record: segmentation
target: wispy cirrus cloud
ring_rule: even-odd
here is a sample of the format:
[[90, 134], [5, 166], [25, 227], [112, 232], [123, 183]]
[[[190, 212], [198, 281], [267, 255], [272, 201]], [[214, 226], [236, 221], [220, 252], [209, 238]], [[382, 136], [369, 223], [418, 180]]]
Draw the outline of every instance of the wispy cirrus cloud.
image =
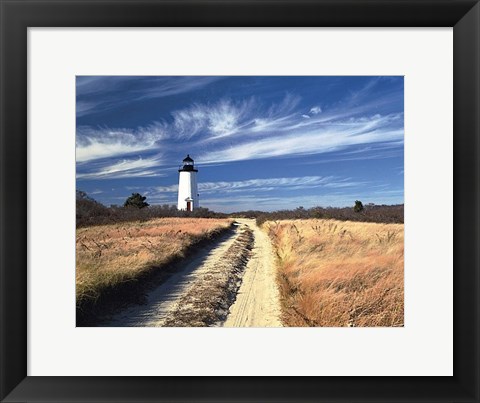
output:
[[76, 145], [76, 160], [80, 163], [104, 158], [120, 156], [151, 150], [160, 145], [161, 140], [165, 140], [171, 146], [173, 141], [183, 141], [193, 139], [192, 147], [197, 147], [198, 143], [216, 141], [220, 144], [223, 138], [241, 136], [276, 127], [287, 118], [282, 114], [291, 112], [298, 103], [298, 98], [287, 94], [281, 102], [264, 109], [263, 113], [259, 116], [261, 105], [252, 97], [238, 101], [223, 99], [211, 104], [194, 104], [187, 108], [171, 111], [172, 122], [160, 121], [154, 122], [147, 126], [133, 129], [129, 128], [117, 128], [81, 126], [77, 128]]
[[294, 110], [300, 101], [300, 97], [287, 93], [281, 101], [266, 107], [254, 97], [238, 100], [224, 98], [214, 103], [200, 104], [196, 103], [187, 108], [176, 110], [172, 112], [173, 119], [172, 130], [178, 138], [190, 139], [197, 135], [199, 141], [220, 141], [228, 138], [249, 135], [256, 135], [260, 132], [273, 129], [293, 116]]
[[[331, 176], [324, 177], [320, 176], [305, 176], [301, 177], [260, 178], [237, 181], [200, 182], [197, 187], [202, 194], [217, 193], [231, 193], [248, 191], [249, 192], [262, 192], [282, 189], [284, 191], [304, 189], [310, 189], [322, 187], [329, 188], [343, 188], [359, 186], [364, 186], [366, 182], [351, 181], [351, 178], [342, 178]], [[169, 186], [162, 186], [154, 188], [154, 193], [174, 193], [178, 191], [178, 185], [174, 184]]]
[[89, 127], [81, 127], [77, 128], [76, 141], [76, 159], [78, 163], [105, 158], [126, 155], [154, 149], [157, 142], [166, 137], [166, 133], [165, 126], [156, 122], [148, 126], [135, 129], [115, 128], [100, 128], [96, 129]]
[[[316, 206], [331, 207], [335, 207], [354, 206], [354, 201], [359, 198], [366, 203], [373, 202], [380, 204], [395, 204], [399, 203], [399, 198], [397, 194], [383, 194], [370, 198], [363, 194], [356, 192], [345, 192], [336, 194], [332, 193], [323, 195], [294, 195], [277, 197], [268, 195], [264, 196], [254, 195], [242, 195], [231, 200], [226, 198], [218, 197], [209, 197], [203, 198], [202, 202], [217, 211], [234, 212], [250, 210], [254, 210], [271, 211], [285, 209], [294, 209], [300, 206], [307, 208]], [[400, 196], [404, 194], [399, 192]]]
[[91, 194], [100, 189], [99, 200], [106, 203], [122, 199], [134, 188], [148, 197], [150, 203], [175, 203], [178, 178], [178, 165], [188, 152], [192, 155], [199, 170], [199, 191], [203, 206], [222, 211], [261, 207], [265, 209], [292, 208], [299, 205], [349, 205], [355, 200], [379, 203], [402, 199], [404, 117], [403, 112], [403, 79], [399, 77], [391, 79], [379, 77], [197, 77], [79, 77], [77, 81], [77, 174], [82, 187]]
[[[144, 151], [150, 151], [160, 148], [163, 140], [172, 146], [172, 141], [191, 141], [189, 148], [213, 150], [204, 152], [198, 156], [203, 164], [209, 164], [285, 156], [316, 154], [340, 150], [356, 145], [368, 145], [372, 147], [390, 142], [403, 142], [403, 113], [366, 115], [359, 114], [362, 110], [355, 109], [353, 117], [344, 112], [340, 114], [335, 110], [325, 113], [312, 114], [308, 119], [303, 119], [294, 111], [299, 99], [288, 94], [279, 104], [264, 108], [253, 98], [235, 102], [227, 99], [223, 99], [213, 104], [195, 104], [188, 108], [172, 111], [173, 122], [155, 122], [148, 126], [135, 129], [120, 129], [80, 127], [77, 131], [77, 162], [83, 162], [110, 157], [123, 156]], [[216, 142], [214, 148], [206, 145]]]
[[220, 138], [234, 134], [253, 121], [253, 112], [255, 109], [255, 101], [252, 97], [238, 102], [235, 102], [229, 99], [223, 99], [212, 104], [194, 104], [188, 108], [172, 111], [173, 123], [171, 128], [174, 136], [185, 139], [189, 139], [198, 134], [205, 136], [209, 136], [210, 139]]
[[157, 156], [146, 158], [139, 157], [135, 159], [123, 159], [113, 162], [109, 160], [105, 162], [97, 163], [90, 167], [88, 171], [77, 171], [77, 179], [114, 179], [138, 177], [164, 176], [165, 174], [157, 171], [158, 166], [162, 165], [162, 161], [161, 156], [157, 155]]
[[228, 182], [224, 181], [220, 182], [213, 182], [201, 183], [199, 188], [203, 193], [220, 192], [242, 192], [247, 189], [250, 191], [270, 191], [279, 188], [283, 190], [295, 190], [307, 188], [324, 187], [334, 187], [340, 184], [344, 186], [353, 186], [344, 180], [333, 177], [311, 176], [305, 176], [303, 177], [293, 177], [271, 178], [254, 179], [239, 181]]
[[236, 144], [205, 153], [200, 157], [203, 164], [231, 161], [236, 161], [287, 156], [318, 154], [341, 150], [353, 145], [370, 145], [374, 147], [376, 143], [382, 144], [390, 142], [403, 142], [403, 116], [397, 115], [382, 116], [375, 115], [371, 117], [352, 118], [348, 120], [338, 121], [328, 125], [320, 125], [313, 119], [308, 119], [313, 123], [300, 126], [292, 125], [283, 126], [280, 133], [276, 133], [257, 139], [240, 141]]
[[[92, 114], [97, 114], [148, 99], [162, 98], [186, 93], [201, 89], [213, 83], [222, 79], [222, 77], [208, 76], [186, 76], [170, 77], [164, 76], [160, 77], [152, 76], [135, 77], [125, 76], [77, 76], [76, 87], [77, 107], [76, 116], [81, 117]], [[122, 97], [117, 96], [120, 91], [122, 93]], [[131, 88], [134, 82], [135, 87]], [[101, 97], [97, 96], [101, 93]]]

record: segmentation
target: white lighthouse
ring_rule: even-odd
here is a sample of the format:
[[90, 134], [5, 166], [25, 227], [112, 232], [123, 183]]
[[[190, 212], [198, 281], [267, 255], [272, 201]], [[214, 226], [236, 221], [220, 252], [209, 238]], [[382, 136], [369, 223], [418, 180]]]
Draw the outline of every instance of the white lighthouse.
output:
[[197, 170], [194, 165], [194, 160], [188, 155], [183, 161], [183, 166], [179, 170], [178, 202], [178, 210], [192, 211], [199, 206], [197, 182]]

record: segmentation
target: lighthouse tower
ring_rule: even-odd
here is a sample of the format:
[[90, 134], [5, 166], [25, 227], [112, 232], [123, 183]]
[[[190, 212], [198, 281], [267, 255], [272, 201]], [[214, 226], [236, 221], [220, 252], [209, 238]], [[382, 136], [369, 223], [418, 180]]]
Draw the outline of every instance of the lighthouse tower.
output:
[[198, 170], [194, 168], [194, 160], [188, 155], [183, 161], [183, 166], [179, 170], [178, 202], [178, 210], [194, 211], [194, 209], [199, 207], [197, 183], [197, 174]]

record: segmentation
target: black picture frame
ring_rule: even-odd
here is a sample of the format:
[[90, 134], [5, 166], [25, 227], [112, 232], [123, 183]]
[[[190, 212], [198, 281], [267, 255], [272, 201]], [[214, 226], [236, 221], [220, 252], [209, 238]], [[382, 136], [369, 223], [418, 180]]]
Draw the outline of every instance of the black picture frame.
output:
[[[0, 148], [0, 232], [1, 297], [0, 400], [7, 402], [121, 402], [184, 401], [301, 402], [305, 401], [394, 402], [479, 402], [479, 251], [479, 205], [480, 59], [480, 4], [471, 0], [243, 0], [176, 0], [122, 0], [114, 1], [62, 0], [0, 0], [1, 47]], [[122, 377], [27, 377], [27, 196], [27, 27], [156, 27], [160, 26], [225, 27], [313, 27], [317, 26], [360, 27], [453, 27], [454, 43], [454, 356], [454, 377]]]

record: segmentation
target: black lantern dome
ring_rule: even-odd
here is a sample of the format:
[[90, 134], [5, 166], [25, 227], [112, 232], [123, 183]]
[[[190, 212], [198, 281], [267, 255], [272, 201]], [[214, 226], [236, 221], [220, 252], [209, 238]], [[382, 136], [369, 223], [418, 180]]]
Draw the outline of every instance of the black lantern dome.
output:
[[189, 171], [198, 172], [198, 171], [194, 166], [194, 160], [191, 158], [189, 154], [187, 154], [187, 157], [183, 159], [183, 168], [182, 166], [179, 170], [179, 172], [184, 171]]

